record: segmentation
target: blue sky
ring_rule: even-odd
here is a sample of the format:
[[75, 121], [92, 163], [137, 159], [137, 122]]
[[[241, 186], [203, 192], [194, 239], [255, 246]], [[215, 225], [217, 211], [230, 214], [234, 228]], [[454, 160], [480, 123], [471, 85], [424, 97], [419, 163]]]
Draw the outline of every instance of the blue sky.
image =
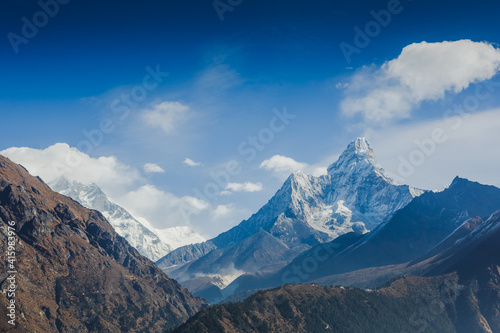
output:
[[[3, 124], [0, 151], [13, 147], [27, 147], [43, 150], [59, 142], [78, 148], [95, 160], [84, 167], [94, 166], [103, 172], [102, 177], [74, 176], [81, 181], [95, 181], [128, 209], [159, 227], [186, 224], [209, 236], [236, 224], [263, 205], [280, 186], [288, 173], [296, 169], [317, 174], [335, 159], [349, 142], [362, 135], [370, 139], [381, 164], [399, 181], [423, 188], [440, 189], [458, 174], [499, 186], [497, 149], [476, 149], [500, 138], [490, 126], [498, 121], [496, 109], [500, 103], [497, 85], [485, 97], [478, 99], [476, 91], [480, 85], [499, 81], [496, 53], [500, 37], [498, 22], [499, 5], [494, 1], [323, 1], [220, 1], [230, 8], [219, 16], [212, 1], [60, 1], [56, 14], [41, 23], [32, 37], [23, 36], [24, 17], [30, 22], [44, 19], [41, 5], [36, 1], [7, 0], [0, 11], [0, 110]], [[414, 140], [426, 141], [435, 128], [445, 129], [447, 138], [408, 174], [401, 175], [401, 158], [408, 160], [418, 146]], [[339, 45], [355, 45], [356, 26], [363, 31], [375, 21], [374, 13], [386, 12], [392, 8], [394, 13], [374, 32], [348, 61]], [[285, 109], [292, 116], [283, 128], [278, 121], [271, 137], [251, 159], [240, 151], [250, 146], [249, 137], [269, 134], [270, 122]], [[205, 187], [215, 181], [211, 175], [226, 171], [228, 161], [236, 161], [241, 169], [220, 186], [218, 195], [206, 196]], [[381, 100], [386, 112], [378, 117], [362, 97], [379, 95], [381, 86], [391, 97], [395, 94], [405, 101]], [[448, 81], [436, 86], [424, 82], [418, 86], [403, 65], [408, 65], [435, 73], [430, 82], [436, 82], [443, 77]], [[40, 163], [48, 163], [46, 157], [28, 158], [27, 153], [10, 157], [26, 164], [31, 172], [50, 176]], [[466, 117], [450, 121], [442, 120], [447, 109], [474, 101]], [[172, 211], [164, 200], [194, 205], [199, 214], [186, 218]], [[463, 43], [435, 50], [421, 43], [470, 40], [476, 44]], [[435, 68], [414, 60], [419, 53], [438, 59]], [[458, 55], [463, 53], [470, 59], [483, 59], [486, 53], [489, 66], [474, 66]], [[461, 73], [459, 78], [439, 73], [440, 63], [457, 65], [446, 71]], [[146, 92], [124, 109], [123, 95]], [[113, 156], [116, 161], [100, 169], [98, 157]], [[103, 180], [121, 176], [129, 179], [115, 186]], [[405, 86], [404, 93], [389, 77], [398, 77]], [[400, 56], [405, 47], [418, 43], [404, 58]], [[141, 199], [159, 204], [140, 208]], [[96, 134], [94, 144], [85, 136], [84, 131]], [[13, 34], [26, 39], [13, 46]], [[55, 11], [54, 2], [41, 0], [49, 9]], [[158, 165], [147, 172], [143, 166], [148, 163]], [[53, 157], [68, 150], [60, 145]], [[399, 57], [400, 61], [390, 68], [388, 62]], [[103, 133], [102, 121], [112, 130]], [[162, 73], [156, 81], [150, 72]], [[186, 157], [195, 162], [186, 165]]]

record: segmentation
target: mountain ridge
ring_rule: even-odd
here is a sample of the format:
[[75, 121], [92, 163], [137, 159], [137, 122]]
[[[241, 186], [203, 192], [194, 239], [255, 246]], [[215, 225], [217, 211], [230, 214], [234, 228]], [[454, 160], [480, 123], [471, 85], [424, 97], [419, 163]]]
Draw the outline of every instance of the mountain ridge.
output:
[[240, 277], [227, 286], [236, 293], [246, 294], [247, 291], [279, 286], [284, 283], [306, 283], [315, 282], [323, 284], [332, 283], [349, 285], [355, 281], [352, 276], [368, 276], [364, 280], [368, 283], [370, 275], [376, 276], [378, 284], [398, 275], [418, 272], [409, 270], [404, 266], [411, 265], [414, 260], [422, 261], [426, 254], [431, 252], [474, 216], [486, 216], [500, 208], [500, 189], [493, 186], [480, 184], [456, 177], [447, 189], [439, 192], [427, 192], [415, 198], [405, 207], [396, 212], [393, 216], [370, 233], [343, 248], [341, 252], [334, 251], [324, 254], [324, 249], [336, 241], [317, 245], [271, 275], [248, 275]]
[[[447, 246], [440, 242], [441, 252], [433, 248], [434, 253], [414, 261], [401, 271], [406, 274], [373, 289], [363, 289], [339, 286], [320, 286], [316, 284], [303, 284], [285, 285], [272, 289], [258, 292], [243, 301], [227, 303], [206, 308], [173, 332], [179, 333], [210, 332], [275, 332], [282, 331], [359, 333], [364, 332], [410, 332], [491, 333], [500, 332], [500, 209], [485, 218], [475, 217], [468, 219], [447, 238]], [[425, 276], [408, 276], [421, 273]]]

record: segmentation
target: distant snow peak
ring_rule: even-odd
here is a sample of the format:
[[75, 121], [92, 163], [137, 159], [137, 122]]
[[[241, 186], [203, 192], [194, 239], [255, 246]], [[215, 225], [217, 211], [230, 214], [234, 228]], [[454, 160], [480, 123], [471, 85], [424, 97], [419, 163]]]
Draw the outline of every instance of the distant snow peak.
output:
[[71, 181], [64, 177], [61, 177], [48, 184], [53, 190], [69, 197], [78, 202], [83, 206], [90, 209], [94, 209], [102, 213], [118, 234], [124, 238], [143, 255], [154, 261], [158, 260], [176, 248], [189, 244], [203, 242], [205, 239], [186, 226], [168, 228], [166, 229], [154, 229], [147, 223], [142, 223], [137, 219], [107, 196], [96, 184], [83, 184], [76, 181]]
[[361, 162], [365, 162], [365, 164], [369, 164], [373, 165], [376, 164], [376, 159], [372, 148], [370, 144], [367, 139], [363, 137], [364, 138], [358, 138], [350, 143], [340, 156], [337, 161], [332, 164], [328, 167], [328, 174], [332, 174], [336, 171], [345, 171], [355, 166]]
[[354, 153], [357, 155], [363, 155], [370, 154], [370, 152], [373, 156], [373, 150], [370, 143], [369, 142], [365, 137], [358, 137], [355, 141], [351, 142], [351, 143], [348, 147], [348, 151], [352, 145], [354, 149]]
[[327, 170], [329, 175], [335, 178], [345, 181], [351, 181], [353, 177], [361, 180], [374, 174], [381, 178], [392, 185], [397, 185], [386, 173], [377, 161], [372, 147], [368, 140], [364, 137], [360, 137], [351, 142], [340, 156], [337, 161], [330, 165]]
[[342, 155], [347, 156], [354, 156], [358, 158], [362, 158], [375, 159], [375, 155], [374, 155], [372, 146], [371, 145], [367, 139], [363, 137], [358, 137], [358, 138], [350, 143], [345, 150]]

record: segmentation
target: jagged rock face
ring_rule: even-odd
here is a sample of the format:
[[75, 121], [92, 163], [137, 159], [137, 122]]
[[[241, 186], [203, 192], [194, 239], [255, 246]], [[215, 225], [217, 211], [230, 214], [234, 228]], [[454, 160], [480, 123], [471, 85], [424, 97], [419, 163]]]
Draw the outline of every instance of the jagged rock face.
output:
[[[357, 332], [424, 332], [491, 333], [500, 332], [500, 210], [485, 218], [475, 217], [467, 220], [442, 242], [419, 260], [407, 264], [401, 274], [424, 274], [428, 277], [409, 277], [399, 278], [374, 290], [364, 290], [340, 287], [321, 287], [317, 285], [286, 285], [272, 290], [259, 292], [242, 302], [225, 304], [204, 309], [174, 332], [179, 333], [203, 332]], [[463, 207], [472, 213], [486, 209], [485, 196], [493, 196], [498, 189], [477, 184], [457, 178], [450, 187], [454, 191], [482, 189], [483, 197], [477, 192], [468, 195], [445, 192], [441, 200], [435, 200], [436, 206], [451, 199], [458, 207], [463, 205], [463, 200], [471, 201], [473, 206]], [[448, 201], [448, 207], [443, 206], [442, 211], [451, 209]], [[475, 205], [485, 203], [481, 208]], [[387, 271], [393, 266], [386, 266]]]
[[368, 235], [362, 243], [343, 253], [341, 258], [334, 258], [335, 264], [328, 262], [330, 272], [339, 273], [369, 267], [381, 266], [404, 263], [422, 256], [436, 246], [471, 217], [488, 215], [500, 208], [500, 189], [493, 186], [484, 185], [461, 178], [456, 177], [448, 188], [438, 193], [428, 192], [416, 198], [409, 204], [398, 212], [386, 223]]
[[[432, 276], [452, 272], [457, 272], [462, 282], [467, 286], [459, 296], [460, 305], [457, 309], [460, 326], [457, 332], [500, 332], [500, 210], [486, 219], [474, 218], [465, 223], [448, 238], [455, 242], [441, 245], [451, 245], [447, 248], [443, 246], [442, 251], [423, 262], [426, 267], [426, 275]], [[470, 316], [475, 320], [466, 320]]]
[[87, 208], [97, 210], [103, 214], [113, 227], [117, 233], [123, 237], [143, 255], [152, 260], [155, 261], [163, 257], [174, 249], [183, 245], [204, 241], [202, 237], [186, 226], [182, 226], [164, 229], [160, 229], [148, 228], [136, 219], [127, 211], [112, 200], [95, 184], [86, 185], [75, 181], [70, 181], [63, 176], [48, 184], [55, 191], [72, 198]]
[[[0, 156], [0, 278], [0, 287], [4, 296], [0, 296], [0, 309], [6, 309], [7, 267], [6, 253], [7, 245], [6, 223], [14, 220], [17, 238], [16, 249], [16, 263], [18, 287], [16, 294], [17, 323], [16, 330], [23, 332], [161, 332], [178, 325], [194, 314], [204, 305], [203, 301], [194, 297], [176, 282], [170, 279], [148, 259], [140, 255], [123, 237], [119, 236], [99, 212], [87, 209], [71, 199], [54, 192], [39, 179], [33, 177], [23, 168]], [[13, 328], [2, 319], [0, 330], [7, 331]]]
[[[492, 223], [482, 225], [481, 219], [471, 217], [488, 215], [500, 208], [500, 189], [470, 181], [457, 177], [448, 188], [440, 192], [428, 192], [416, 198], [405, 207], [395, 213], [392, 218], [373, 231], [345, 247], [336, 247], [339, 251], [324, 251], [329, 246], [335, 245], [348, 234], [342, 236], [331, 242], [317, 245], [310, 250], [301, 254], [290, 263], [272, 275], [249, 275], [240, 277], [226, 288], [234, 288], [236, 294], [253, 290], [278, 286], [284, 283], [304, 283], [315, 282], [323, 284], [336, 284], [351, 285], [356, 281], [365, 281], [361, 285], [373, 286], [375, 282], [380, 283], [404, 274], [421, 274], [420, 269], [409, 271], [401, 267], [394, 270], [387, 265], [403, 265], [411, 261], [420, 261], [435, 256], [451, 247], [458, 242], [465, 242], [463, 238], [474, 230], [474, 236], [481, 230], [489, 230], [493, 228]], [[373, 274], [367, 273], [367, 269], [373, 272], [384, 266], [388, 267]], [[446, 252], [445, 259], [458, 250], [454, 246], [451, 253]], [[463, 277], [466, 271], [475, 271], [475, 269], [464, 269], [460, 272]], [[499, 255], [490, 251], [486, 258]], [[309, 268], [310, 262], [315, 263], [313, 269]], [[448, 274], [454, 270], [441, 271]], [[469, 261], [477, 263], [477, 258]]]
[[[231, 230], [216, 237], [212, 242], [219, 247], [223, 247], [247, 237], [261, 228], [289, 244], [294, 241], [301, 244], [306, 239], [312, 239], [318, 242], [328, 241], [348, 232], [364, 232], [372, 230], [399, 209], [405, 206], [415, 197], [424, 192], [405, 185], [396, 185], [377, 164], [372, 148], [365, 138], [358, 138], [349, 145], [336, 162], [328, 168], [328, 175], [316, 177], [299, 172], [292, 174], [273, 198], [252, 217]], [[297, 227], [302, 229], [297, 233]]]

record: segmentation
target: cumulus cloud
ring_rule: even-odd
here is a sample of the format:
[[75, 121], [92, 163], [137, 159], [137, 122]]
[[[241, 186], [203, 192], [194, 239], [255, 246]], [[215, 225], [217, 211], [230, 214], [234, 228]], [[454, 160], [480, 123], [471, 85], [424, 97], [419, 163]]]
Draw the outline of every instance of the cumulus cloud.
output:
[[227, 190], [235, 192], [255, 192], [262, 191], [263, 187], [262, 183], [258, 182], [260, 183], [244, 182], [246, 183], [228, 183], [225, 188], [225, 190]]
[[397, 58], [387, 62], [378, 68], [374, 66], [361, 68], [352, 78], [346, 91], [346, 96], [340, 105], [344, 114], [351, 115], [362, 114], [368, 121], [387, 121], [392, 119], [405, 118], [409, 117], [412, 109], [424, 101], [433, 101], [443, 98], [446, 93], [458, 93], [467, 88], [472, 84], [491, 79], [500, 69], [500, 50], [485, 42], [474, 42], [470, 40], [461, 40], [450, 42], [430, 43], [424, 42], [411, 44], [405, 47]]
[[307, 163], [297, 162], [292, 158], [280, 155], [274, 155], [269, 159], [265, 160], [260, 164], [260, 168], [264, 168], [266, 170], [275, 172], [280, 173], [286, 173], [288, 174], [297, 171], [304, 171], [308, 165]]
[[51, 182], [59, 177], [64, 176], [69, 179], [87, 184], [94, 183], [101, 187], [104, 191], [111, 195], [115, 195], [126, 188], [141, 180], [140, 173], [135, 169], [122, 163], [115, 156], [106, 156], [95, 158], [81, 152], [65, 143], [57, 143], [45, 149], [36, 149], [24, 147], [15, 147], [4, 150], [0, 153], [15, 162], [22, 165], [28, 169], [32, 175], [39, 176], [47, 183]]
[[168, 192], [162, 190], [152, 185], [144, 185], [136, 190], [128, 192], [122, 197], [117, 200], [119, 204], [123, 205], [133, 215], [147, 220], [155, 228], [162, 228], [183, 225], [191, 226], [195, 230], [208, 238], [213, 237], [220, 233], [229, 229], [248, 217], [251, 212], [246, 209], [237, 207], [232, 204], [226, 204], [214, 205], [204, 200], [191, 196], [186, 196], [180, 197]]
[[229, 215], [232, 214], [234, 207], [231, 205], [218, 205], [214, 211], [211, 213], [213, 214], [215, 218], [221, 218]]
[[152, 163], [146, 163], [143, 167], [144, 171], [147, 173], [163, 173], [165, 172], [163, 168], [162, 169], [159, 165]]
[[315, 165], [311, 165], [307, 163], [297, 161], [292, 158], [280, 155], [275, 155], [270, 158], [265, 160], [260, 164], [260, 168], [273, 172], [278, 178], [285, 178], [289, 176], [292, 172], [302, 171], [306, 173], [311, 175], [318, 176], [326, 174], [327, 168], [322, 166]]
[[196, 166], [200, 166], [201, 164], [200, 162], [196, 162], [193, 160], [189, 158], [187, 158], [182, 162], [185, 164], [189, 166], [193, 166], [192, 167]]
[[158, 127], [162, 129], [166, 134], [170, 134], [175, 130], [178, 125], [185, 121], [189, 118], [189, 107], [178, 102], [166, 101], [156, 105], [152, 109], [142, 110], [142, 116], [145, 122], [149, 125], [153, 127]]
[[[1, 154], [22, 165], [33, 175], [41, 177], [45, 182], [49, 183], [62, 176], [85, 184], [96, 183], [103, 191], [140, 221], [149, 227], [161, 229], [170, 227], [187, 225], [209, 237], [215, 236], [240, 222], [250, 214], [249, 210], [229, 204], [223, 205], [213, 205], [204, 200], [191, 196], [178, 196], [172, 193], [164, 191], [150, 184], [145, 184], [145, 179], [141, 177], [139, 171], [123, 163], [113, 156], [106, 156], [95, 158], [81, 152], [65, 143], [57, 143], [45, 149], [36, 149], [24, 147], [13, 147], [0, 152]], [[152, 170], [159, 170], [155, 164], [143, 167]]]
[[189, 196], [179, 197], [171, 193], [163, 191], [152, 185], [144, 185], [137, 189], [129, 192], [118, 199], [118, 202], [128, 209], [134, 215], [144, 218], [152, 223], [154, 227], [160, 227], [182, 225], [191, 225], [192, 221], [191, 216], [198, 214], [209, 209], [210, 205], [206, 201]]

